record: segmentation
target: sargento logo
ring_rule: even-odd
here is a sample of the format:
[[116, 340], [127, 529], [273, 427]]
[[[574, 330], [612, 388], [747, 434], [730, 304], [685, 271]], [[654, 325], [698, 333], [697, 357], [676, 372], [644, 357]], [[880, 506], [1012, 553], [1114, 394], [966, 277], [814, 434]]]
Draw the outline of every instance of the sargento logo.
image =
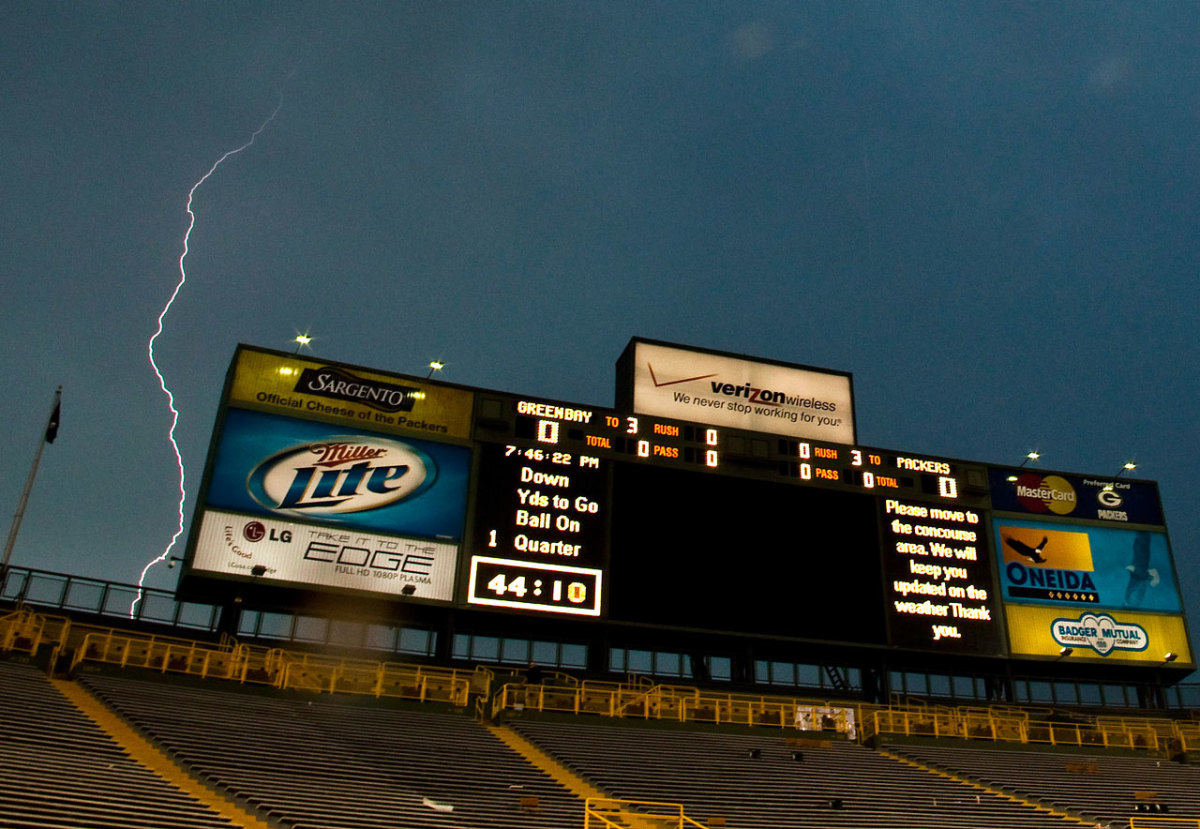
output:
[[248, 491], [255, 501], [269, 510], [302, 515], [324, 515], [358, 512], [380, 508], [418, 494], [428, 488], [436, 478], [436, 465], [426, 454], [402, 442], [366, 436], [338, 436], [321, 442], [305, 443], [288, 448], [259, 463], [251, 472], [247, 481]]
[[1063, 515], [1073, 512], [1077, 503], [1076, 492], [1070, 483], [1060, 476], [1052, 475], [1043, 477], [1033, 473], [1027, 473], [1019, 476], [1014, 485], [1017, 499], [1022, 506], [1030, 512], [1041, 513], [1050, 512]]
[[1051, 623], [1051, 631], [1055, 642], [1065, 647], [1088, 647], [1103, 656], [1115, 651], [1144, 651], [1149, 643], [1146, 630], [1138, 624], [1122, 624], [1108, 614], [1085, 613], [1077, 619], [1058, 618]]
[[360, 378], [345, 369], [330, 367], [318, 368], [308, 368], [302, 371], [294, 391], [345, 401], [360, 403], [380, 411], [391, 413], [412, 411], [417, 394], [420, 390], [414, 387], [396, 385]]

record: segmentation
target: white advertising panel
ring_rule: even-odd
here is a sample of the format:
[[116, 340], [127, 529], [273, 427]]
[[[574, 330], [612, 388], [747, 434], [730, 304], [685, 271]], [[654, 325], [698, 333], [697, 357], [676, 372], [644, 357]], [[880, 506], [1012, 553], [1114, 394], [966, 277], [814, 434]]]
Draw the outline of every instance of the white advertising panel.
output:
[[641, 342], [636, 342], [632, 368], [634, 411], [643, 414], [712, 424], [726, 427], [848, 444], [855, 443], [852, 389], [850, 376]]
[[278, 582], [338, 588], [425, 599], [452, 601], [458, 545], [370, 533], [337, 527], [323, 527], [207, 509], [203, 515], [191, 567], [197, 571], [261, 578], [265, 583]]

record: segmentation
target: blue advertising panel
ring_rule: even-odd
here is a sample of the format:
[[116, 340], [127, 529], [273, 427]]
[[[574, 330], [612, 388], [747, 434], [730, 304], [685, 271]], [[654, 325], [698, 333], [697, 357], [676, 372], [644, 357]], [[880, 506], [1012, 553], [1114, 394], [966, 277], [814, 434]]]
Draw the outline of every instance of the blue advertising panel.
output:
[[989, 479], [993, 510], [1024, 513], [1054, 517], [1085, 519], [1121, 523], [1163, 525], [1164, 519], [1157, 487], [1153, 482], [1091, 477], [1067, 474], [1051, 473], [1008, 467], [989, 467]]
[[471, 455], [466, 447], [377, 433], [230, 407], [226, 414], [207, 493], [207, 506], [276, 518], [309, 520], [323, 524], [398, 535], [452, 541], [462, 539]]
[[1160, 532], [1001, 518], [993, 518], [996, 550], [1000, 553], [1002, 590], [1006, 600], [1030, 604], [1081, 606], [1176, 613], [1182, 610], [1166, 535]]

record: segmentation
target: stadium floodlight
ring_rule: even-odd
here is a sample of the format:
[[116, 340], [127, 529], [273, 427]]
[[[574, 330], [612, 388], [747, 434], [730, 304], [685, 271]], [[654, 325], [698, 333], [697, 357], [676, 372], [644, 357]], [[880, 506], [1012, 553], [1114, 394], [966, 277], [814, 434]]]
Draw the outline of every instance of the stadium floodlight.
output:
[[1106, 484], [1103, 488], [1106, 491], [1112, 491], [1115, 487], [1115, 480], [1124, 472], [1136, 470], [1137, 464], [1131, 460], [1125, 462], [1120, 470], [1113, 476], [1113, 480]]
[[296, 334], [293, 341], [297, 344], [295, 353], [299, 353], [301, 349], [309, 347], [313, 341], [313, 337], [306, 332]]
[[428, 363], [429, 372], [427, 375], [427, 379], [429, 379], [435, 371], [441, 371], [445, 366], [445, 362], [438, 360], [433, 360]]
[[[1037, 449], [1027, 452], [1025, 457], [1017, 468], [1019, 469], [1025, 466], [1029, 461], [1036, 461], [1040, 459], [1041, 455]], [[1018, 479], [1018, 475], [1014, 473], [1007, 477], [1007, 482], [1016, 482]]]

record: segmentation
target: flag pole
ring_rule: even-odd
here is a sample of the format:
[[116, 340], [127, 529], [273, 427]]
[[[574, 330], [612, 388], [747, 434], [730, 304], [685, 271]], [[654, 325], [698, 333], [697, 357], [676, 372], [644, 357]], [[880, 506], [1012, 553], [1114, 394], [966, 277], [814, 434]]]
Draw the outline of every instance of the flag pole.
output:
[[60, 418], [61, 397], [62, 387], [60, 384], [55, 393], [54, 400], [43, 439], [39, 441], [33, 462], [13, 520], [0, 563], [0, 588], [6, 581], [8, 566], [19, 528], [35, 478], [44, 446], [53, 442], [57, 434]]

